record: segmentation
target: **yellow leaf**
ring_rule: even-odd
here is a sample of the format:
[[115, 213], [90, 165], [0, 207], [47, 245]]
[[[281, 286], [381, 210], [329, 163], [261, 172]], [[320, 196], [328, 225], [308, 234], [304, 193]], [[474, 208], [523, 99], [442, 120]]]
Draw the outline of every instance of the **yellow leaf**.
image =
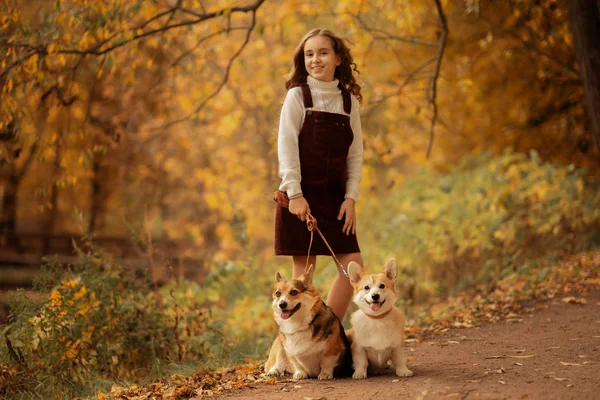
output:
[[52, 54], [57, 52], [58, 50], [58, 45], [56, 44], [50, 44], [48, 47], [48, 54]]
[[56, 24], [58, 25], [62, 25], [64, 22], [66, 18], [66, 13], [61, 13], [56, 19]]
[[586, 299], [582, 298], [578, 298], [573, 296], [569, 296], [562, 299], [561, 301], [565, 303], [578, 304], [584, 305], [588, 303], [587, 302]]

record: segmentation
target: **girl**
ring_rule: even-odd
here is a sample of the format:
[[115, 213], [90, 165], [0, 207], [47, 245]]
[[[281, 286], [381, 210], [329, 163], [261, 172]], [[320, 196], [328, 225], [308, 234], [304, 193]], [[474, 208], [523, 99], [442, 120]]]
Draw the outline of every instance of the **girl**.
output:
[[[358, 197], [363, 155], [362, 131], [359, 113], [359, 103], [362, 99], [361, 90], [352, 72], [358, 72], [349, 48], [340, 37], [326, 29], [314, 29], [305, 36], [295, 50], [292, 69], [286, 84], [287, 94], [281, 112], [278, 141], [279, 175], [282, 179], [279, 189], [286, 192], [290, 200], [289, 209], [277, 206], [275, 233], [275, 254], [293, 256], [293, 278], [300, 276], [306, 267], [310, 236], [305, 223], [307, 211], [317, 219], [318, 226], [344, 267], [351, 261], [363, 264], [356, 236], [355, 203]], [[342, 322], [350, 302], [353, 290], [347, 277], [339, 270], [327, 297], [327, 303]], [[315, 235], [308, 263], [316, 264], [316, 255], [330, 255], [329, 251], [319, 235]]]

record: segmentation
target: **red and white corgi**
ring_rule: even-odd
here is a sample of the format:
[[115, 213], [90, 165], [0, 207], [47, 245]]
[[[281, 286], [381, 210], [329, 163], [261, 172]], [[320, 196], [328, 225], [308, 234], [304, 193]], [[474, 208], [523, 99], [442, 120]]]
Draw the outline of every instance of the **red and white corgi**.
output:
[[381, 372], [387, 367], [390, 360], [395, 368], [396, 374], [401, 377], [412, 376], [413, 372], [407, 368], [404, 353], [404, 335], [405, 317], [403, 312], [394, 305], [397, 298], [396, 287], [398, 272], [398, 266], [395, 259], [390, 259], [379, 274], [364, 274], [362, 267], [357, 262], [350, 262], [348, 266], [350, 282], [354, 289], [353, 301], [360, 308], [351, 315], [352, 330], [347, 333], [351, 342], [352, 354], [354, 368], [353, 379], [362, 379], [367, 377], [367, 370], [370, 374]]
[[306, 272], [297, 279], [283, 280], [280, 274], [276, 273], [276, 283], [272, 297], [272, 306], [275, 320], [279, 327], [279, 334], [274, 342], [265, 365], [265, 372], [270, 375], [282, 375], [286, 372], [291, 372], [295, 380], [316, 377], [324, 380], [331, 379], [349, 369], [351, 365], [351, 355], [350, 346], [341, 323], [330, 308], [326, 306], [322, 300], [320, 292], [312, 284], [314, 265], [307, 267]]

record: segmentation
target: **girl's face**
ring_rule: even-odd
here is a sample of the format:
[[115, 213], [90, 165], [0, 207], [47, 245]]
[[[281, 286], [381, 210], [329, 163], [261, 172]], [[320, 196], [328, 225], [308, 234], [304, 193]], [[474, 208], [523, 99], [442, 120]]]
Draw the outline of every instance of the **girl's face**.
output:
[[309, 75], [318, 80], [328, 82], [333, 81], [336, 67], [341, 64], [341, 58], [334, 52], [331, 39], [325, 36], [317, 35], [308, 39], [304, 45], [304, 55], [305, 67]]

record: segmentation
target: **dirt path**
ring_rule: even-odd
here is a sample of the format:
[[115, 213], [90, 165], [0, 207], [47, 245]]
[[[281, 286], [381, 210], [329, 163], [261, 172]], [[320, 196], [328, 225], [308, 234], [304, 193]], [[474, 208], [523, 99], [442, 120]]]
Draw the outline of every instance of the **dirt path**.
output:
[[441, 336], [419, 343], [407, 343], [408, 365], [416, 375], [409, 378], [399, 378], [392, 374], [357, 381], [350, 379], [338, 379], [331, 381], [306, 380], [297, 382], [283, 380], [271, 385], [260, 384], [237, 392], [230, 392], [218, 398], [237, 399], [328, 399], [428, 399], [600, 399], [600, 291], [588, 293], [586, 305], [566, 303], [560, 299], [526, 308], [527, 312], [512, 320], [465, 329], [451, 329]]

